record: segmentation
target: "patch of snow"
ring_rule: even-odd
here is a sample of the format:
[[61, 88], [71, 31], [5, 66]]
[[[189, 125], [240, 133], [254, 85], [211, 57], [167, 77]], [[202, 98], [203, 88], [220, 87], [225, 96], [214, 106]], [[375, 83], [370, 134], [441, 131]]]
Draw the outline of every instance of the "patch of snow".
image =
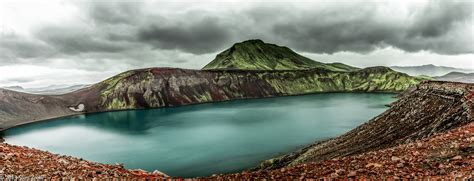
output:
[[85, 105], [84, 104], [80, 104], [75, 107], [69, 107], [70, 110], [77, 112], [83, 112], [85, 109]]

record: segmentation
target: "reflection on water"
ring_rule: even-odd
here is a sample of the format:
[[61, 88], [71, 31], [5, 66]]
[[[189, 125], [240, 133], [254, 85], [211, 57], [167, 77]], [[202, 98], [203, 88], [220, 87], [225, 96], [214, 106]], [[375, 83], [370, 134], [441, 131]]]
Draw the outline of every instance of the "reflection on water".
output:
[[336, 136], [348, 131], [387, 109], [384, 105], [394, 101], [393, 94], [374, 94], [333, 93], [252, 100], [241, 100], [170, 108], [101, 113], [64, 118], [17, 127], [4, 132], [6, 141], [13, 144], [29, 146], [58, 153], [81, 157], [89, 160], [107, 163], [123, 162], [127, 168], [140, 168], [152, 171], [156, 169], [174, 176], [204, 176], [216, 173], [232, 172], [255, 166], [261, 161], [291, 151], [318, 140]]

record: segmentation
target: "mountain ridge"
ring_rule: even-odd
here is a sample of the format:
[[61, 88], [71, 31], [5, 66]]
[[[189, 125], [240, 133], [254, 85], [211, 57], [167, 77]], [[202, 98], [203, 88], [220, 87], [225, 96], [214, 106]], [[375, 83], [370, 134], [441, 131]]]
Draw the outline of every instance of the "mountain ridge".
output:
[[445, 75], [451, 72], [453, 72], [474, 73], [474, 69], [464, 69], [451, 67], [443, 66], [439, 66], [431, 64], [425, 64], [427, 65], [413, 66], [390, 66], [391, 69], [401, 72], [406, 73], [412, 76], [417, 76], [424, 75], [432, 77]]
[[474, 83], [474, 73], [453, 72], [452, 72], [449, 73], [441, 76], [433, 77], [433, 78], [437, 80], [447, 81], [451, 81], [469, 83]]
[[341, 63], [325, 64], [324, 63], [312, 60], [297, 53], [285, 46], [281, 46], [274, 44], [266, 43], [258, 39], [253, 39], [234, 44], [229, 48], [218, 54], [216, 58], [202, 68], [204, 70], [232, 70], [236, 69], [245, 70], [296, 70], [316, 68], [325, 68], [336, 71], [348, 71], [357, 70], [358, 68], [346, 65]]

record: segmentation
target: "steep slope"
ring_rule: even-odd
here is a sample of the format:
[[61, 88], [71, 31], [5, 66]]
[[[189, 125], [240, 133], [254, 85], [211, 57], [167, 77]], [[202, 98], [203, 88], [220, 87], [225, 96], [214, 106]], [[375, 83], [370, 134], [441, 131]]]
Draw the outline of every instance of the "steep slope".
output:
[[348, 92], [352, 91], [365, 92], [399, 92], [406, 89], [410, 86], [417, 84], [421, 80], [383, 67], [373, 67], [351, 72], [336, 72], [323, 69], [316, 69], [292, 71], [203, 71], [160, 68], [146, 69], [122, 74], [119, 79], [111, 79], [105, 82], [107, 88], [101, 93], [101, 107], [107, 110], [126, 109], [183, 105], [204, 102], [222, 101], [236, 99], [256, 98], [303, 94], [321, 92]]
[[67, 97], [44, 96], [36, 95], [13, 91], [5, 89], [0, 89], [0, 130], [7, 127], [21, 123], [33, 122], [35, 121], [64, 116], [73, 114], [68, 108], [68, 104]]
[[263, 162], [261, 166], [262, 169], [272, 169], [296, 165], [304, 163], [317, 162], [343, 156], [348, 156], [389, 147], [404, 143], [408, 143], [428, 137], [434, 134], [452, 129], [472, 122], [474, 117], [474, 85], [458, 83], [429, 81], [430, 82], [423, 82], [414, 89], [404, 93], [400, 99], [391, 105], [391, 108], [373, 119], [343, 135], [334, 139], [312, 145], [297, 152]]
[[76, 114], [117, 110], [149, 108], [166, 107], [227, 100], [270, 97], [323, 92], [399, 92], [419, 83], [422, 79], [411, 77], [384, 67], [373, 67], [350, 72], [337, 72], [321, 68], [317, 69], [282, 71], [271, 71], [211, 70], [205, 71], [168, 68], [151, 68], [128, 71], [86, 88], [68, 94], [51, 96], [28, 94], [5, 90], [0, 90], [0, 128], [2, 129], [29, 122]]
[[455, 72], [451, 72], [447, 74], [442, 76], [434, 77], [433, 78], [437, 80], [446, 81], [462, 82], [467, 83], [474, 83], [474, 73], [469, 73]]
[[[90, 107], [98, 107], [99, 101], [100, 91], [99, 87], [88, 87], [75, 92], [61, 95], [43, 95], [23, 93], [0, 88], [0, 130], [2, 130], [17, 125], [49, 119], [77, 114], [81, 114], [85, 111], [74, 111], [76, 108], [81, 107], [80, 104], [86, 105]], [[98, 110], [97, 108], [92, 110]]]
[[217, 174], [207, 178], [213, 180], [303, 180], [308, 179], [325, 180], [367, 180], [367, 178], [378, 180], [425, 180], [429, 179], [436, 180], [473, 180], [474, 160], [474, 121], [469, 124], [446, 132], [436, 134], [428, 138], [419, 140], [411, 143], [400, 144], [389, 148], [350, 156], [339, 157], [318, 162], [306, 163], [279, 169], [268, 170], [246, 171], [240, 173], [228, 174]]
[[[402, 72], [414, 76], [424, 75], [433, 77], [434, 76], [440, 76], [453, 72], [474, 73], [474, 69], [463, 69], [450, 67], [442, 66], [438, 66], [430, 64], [427, 65], [415, 66], [393, 66], [389, 67], [396, 71]], [[471, 65], [471, 67], [474, 66], [474, 65]]]
[[215, 59], [205, 66], [204, 66], [203, 70], [284, 70], [307, 69], [320, 67], [321, 68], [327, 68], [330, 70], [339, 71], [356, 70], [358, 69], [341, 63], [333, 64], [326, 64], [312, 60], [296, 53], [287, 47], [277, 46], [279, 45], [265, 43], [261, 40], [249, 40], [243, 42], [234, 44], [232, 47], [217, 55]]

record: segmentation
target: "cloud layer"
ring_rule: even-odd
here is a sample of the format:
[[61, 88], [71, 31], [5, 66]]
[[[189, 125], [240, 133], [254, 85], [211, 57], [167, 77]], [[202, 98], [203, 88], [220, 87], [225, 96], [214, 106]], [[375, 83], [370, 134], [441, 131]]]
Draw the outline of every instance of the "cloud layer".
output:
[[[121, 1], [114, 3], [107, 1], [75, 1], [64, 3], [59, 3], [59, 7], [64, 7], [70, 12], [66, 18], [54, 12], [33, 12], [22, 18], [13, 11], [4, 12], [3, 19], [7, 19], [0, 35], [0, 66], [23, 64], [64, 68], [73, 65], [78, 69], [101, 71], [105, 67], [120, 70], [150, 66], [175, 66], [189, 68], [197, 68], [212, 59], [215, 54], [240, 41], [257, 38], [269, 42], [284, 45], [301, 52], [320, 54], [337, 54], [343, 52], [365, 54], [387, 48], [397, 49], [407, 53], [414, 52], [427, 52], [440, 55], [470, 55], [474, 54], [473, 15], [473, 3], [466, 1], [433, 1], [410, 3], [357, 1], [341, 3], [303, 1], [298, 3], [284, 2], [266, 3], [262, 1], [226, 2]], [[34, 26], [29, 25], [42, 13], [50, 13], [51, 17]], [[14, 7], [36, 6], [32, 3], [22, 3]]]

